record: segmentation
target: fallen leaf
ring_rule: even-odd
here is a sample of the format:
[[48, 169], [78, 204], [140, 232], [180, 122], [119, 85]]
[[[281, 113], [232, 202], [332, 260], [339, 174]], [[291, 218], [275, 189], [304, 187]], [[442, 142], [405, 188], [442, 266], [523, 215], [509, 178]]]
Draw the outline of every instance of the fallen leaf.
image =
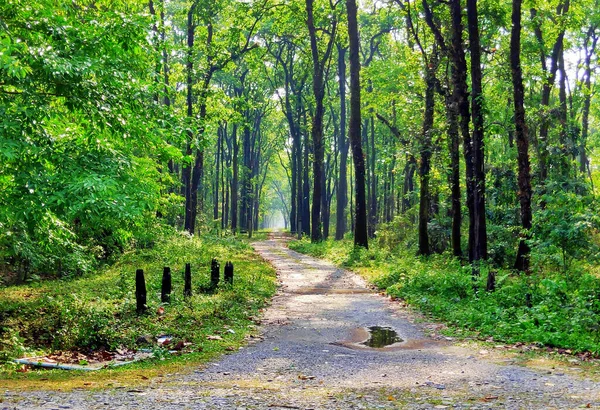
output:
[[208, 335], [207, 338], [207, 340], [222, 340], [224, 339], [220, 336], [216, 335]]
[[392, 396], [391, 395], [387, 397], [388, 401], [395, 401], [396, 399]]
[[315, 376], [309, 376], [300, 374], [298, 377], [300, 380], [312, 380], [316, 378]]

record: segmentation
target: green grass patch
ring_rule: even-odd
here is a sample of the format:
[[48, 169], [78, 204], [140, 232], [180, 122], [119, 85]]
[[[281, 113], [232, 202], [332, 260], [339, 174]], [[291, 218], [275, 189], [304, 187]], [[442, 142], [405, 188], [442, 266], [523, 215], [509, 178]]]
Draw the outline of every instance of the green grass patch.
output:
[[[276, 291], [276, 277], [273, 268], [258, 256], [248, 244], [235, 238], [220, 238], [208, 236], [193, 239], [178, 233], [156, 244], [153, 249], [142, 249], [123, 255], [116, 264], [96, 273], [77, 278], [36, 282], [25, 285], [0, 288], [0, 379], [11, 380], [47, 378], [49, 374], [61, 380], [70, 378], [62, 371], [38, 371], [22, 374], [16, 372], [11, 360], [17, 357], [43, 355], [53, 351], [98, 349], [137, 348], [136, 340], [143, 335], [171, 335], [175, 339], [192, 343], [187, 348], [191, 353], [178, 357], [158, 354], [155, 360], [129, 366], [125, 369], [103, 370], [104, 375], [87, 377], [103, 379], [115, 373], [151, 368], [158, 362], [168, 362], [171, 367], [209, 359], [222, 352], [236, 348], [243, 344], [244, 338], [254, 327], [252, 319]], [[202, 294], [200, 289], [209, 285], [211, 258], [217, 258], [221, 264], [221, 273], [226, 261], [232, 261], [235, 269], [234, 286], [222, 284], [215, 294]], [[143, 269], [145, 273], [148, 299], [148, 312], [142, 315], [136, 315], [135, 287], [135, 269]], [[172, 267], [173, 291], [170, 304], [162, 305], [159, 300], [163, 266]], [[183, 296], [183, 274], [185, 263], [191, 263], [194, 295], [186, 300]], [[223, 340], [208, 340], [207, 335], [219, 335]], [[164, 308], [163, 315], [158, 312], [160, 307]]]
[[289, 247], [303, 253], [328, 259], [337, 264], [356, 270], [381, 289], [385, 289], [388, 294], [402, 299], [452, 326], [456, 329], [467, 329], [483, 338], [492, 337], [496, 340], [508, 343], [520, 342], [537, 343], [547, 346], [569, 349], [575, 352], [591, 352], [596, 355], [600, 355], [600, 280], [593, 272], [581, 271], [571, 271], [568, 275], [561, 272], [539, 271], [529, 276], [519, 275], [511, 271], [496, 270], [497, 290], [493, 293], [484, 290], [489, 267], [483, 266], [479, 278], [473, 279], [470, 266], [463, 266], [460, 262], [448, 255], [434, 255], [428, 258], [417, 257], [407, 252], [394, 253], [378, 247], [376, 242], [370, 243], [370, 250], [354, 249], [351, 241], [326, 241], [316, 244], [303, 240], [290, 242]]

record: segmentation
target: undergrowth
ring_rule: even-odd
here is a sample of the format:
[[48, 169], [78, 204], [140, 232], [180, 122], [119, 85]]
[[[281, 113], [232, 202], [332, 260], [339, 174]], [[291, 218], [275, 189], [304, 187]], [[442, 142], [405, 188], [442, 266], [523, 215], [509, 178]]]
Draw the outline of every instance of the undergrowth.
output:
[[418, 257], [408, 251], [392, 252], [372, 242], [369, 250], [354, 248], [351, 240], [335, 241], [330, 240], [315, 244], [302, 240], [290, 242], [289, 248], [314, 256], [325, 258], [339, 265], [356, 270], [381, 289], [385, 290], [390, 296], [400, 298], [452, 326], [473, 331], [481, 337], [509, 343], [519, 342], [536, 343], [547, 346], [570, 349], [574, 352], [589, 352], [600, 355], [600, 278], [584, 270], [572, 268], [568, 273], [538, 269], [528, 277], [506, 270], [494, 269], [497, 280], [496, 292], [485, 292], [485, 283], [489, 266], [482, 267], [479, 277], [473, 278], [471, 267], [465, 266], [447, 254], [431, 256], [427, 258]]
[[[222, 238], [207, 236], [191, 238], [183, 234], [176, 234], [159, 242], [151, 249], [140, 249], [123, 255], [117, 263], [96, 273], [70, 279], [62, 279], [34, 282], [24, 285], [0, 288], [0, 372], [5, 376], [14, 371], [13, 358], [45, 354], [54, 351], [129, 348], [138, 348], [137, 341], [140, 336], [172, 335], [174, 339], [191, 343], [188, 350], [208, 354], [239, 345], [253, 325], [252, 319], [276, 290], [275, 271], [251, 249], [248, 244], [232, 237]], [[222, 270], [226, 261], [233, 261], [235, 274], [233, 286], [223, 284], [215, 294], [201, 294], [200, 289], [208, 286], [211, 258], [218, 258]], [[135, 286], [135, 269], [143, 269], [146, 277], [148, 309], [146, 314], [136, 315]], [[160, 291], [163, 266], [171, 266], [173, 287], [170, 304], [160, 304]], [[183, 296], [183, 274], [185, 263], [191, 263], [194, 295], [186, 300]], [[208, 340], [207, 335], [221, 335], [221, 340]]]

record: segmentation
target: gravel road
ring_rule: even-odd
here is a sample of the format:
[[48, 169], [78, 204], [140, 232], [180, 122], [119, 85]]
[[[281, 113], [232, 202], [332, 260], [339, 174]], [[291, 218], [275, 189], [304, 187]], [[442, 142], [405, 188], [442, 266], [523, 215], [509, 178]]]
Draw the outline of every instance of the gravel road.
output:
[[[274, 238], [253, 244], [257, 251], [277, 268], [282, 286], [262, 319], [262, 337], [238, 351], [191, 373], [167, 375], [161, 380], [153, 380], [141, 390], [110, 389], [99, 391], [78, 390], [68, 393], [52, 391], [5, 392], [0, 409], [330, 409], [451, 409], [563, 409], [600, 407], [600, 382], [559, 372], [541, 372], [514, 365], [493, 363], [476, 351], [428, 337], [423, 326], [412, 321], [410, 314], [398, 304], [368, 289], [362, 279], [327, 262], [299, 254], [286, 248], [284, 238]], [[392, 327], [404, 341], [384, 348], [369, 348], [359, 343], [369, 337], [365, 329], [374, 325]]]

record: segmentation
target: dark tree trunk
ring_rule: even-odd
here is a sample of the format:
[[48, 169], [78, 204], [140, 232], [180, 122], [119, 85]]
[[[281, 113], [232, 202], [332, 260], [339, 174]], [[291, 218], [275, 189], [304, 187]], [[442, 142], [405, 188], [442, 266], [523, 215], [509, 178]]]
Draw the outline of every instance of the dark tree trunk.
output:
[[582, 112], [582, 122], [581, 141], [579, 147], [579, 171], [584, 175], [589, 169], [589, 162], [586, 151], [586, 147], [589, 131], [589, 118], [591, 103], [591, 90], [591, 76], [592, 72], [591, 65], [591, 60], [594, 55], [598, 40], [597, 27], [593, 25], [588, 31], [586, 39], [584, 43], [585, 57], [584, 63], [583, 92], [584, 98]]
[[459, 127], [463, 142], [463, 146], [465, 161], [466, 185], [466, 199], [469, 215], [469, 232], [468, 247], [469, 261], [473, 261], [473, 240], [475, 235], [473, 230], [475, 226], [473, 202], [474, 191], [473, 178], [474, 174], [472, 149], [470, 132], [469, 128], [470, 120], [470, 113], [468, 97], [467, 76], [467, 67], [465, 54], [462, 37], [463, 32], [462, 15], [462, 8], [460, 0], [449, 0], [451, 18], [452, 22], [451, 49], [450, 55], [452, 63], [452, 69], [453, 99], [460, 116], [459, 121]]
[[[187, 117], [191, 119], [193, 116], [193, 53], [195, 26], [193, 19], [194, 9], [194, 4], [188, 12], [187, 21], [187, 51], [186, 74], [186, 78], [187, 94], [186, 98], [187, 112]], [[182, 181], [185, 198], [185, 208], [184, 229], [193, 235], [194, 231], [193, 217], [194, 215], [192, 196], [192, 170], [190, 164], [186, 163], [182, 170]], [[193, 133], [190, 129], [187, 133], [188, 140], [186, 144], [186, 155], [190, 157], [193, 153], [191, 143], [193, 139]]]
[[303, 178], [302, 201], [302, 231], [304, 235], [311, 235], [310, 224], [310, 190], [309, 167], [309, 158], [310, 142], [306, 130], [307, 128], [305, 127], [304, 137], [303, 152]]
[[462, 256], [461, 241], [461, 226], [462, 222], [461, 203], [460, 176], [460, 154], [459, 149], [460, 141], [458, 125], [458, 112], [457, 107], [453, 104], [454, 100], [452, 96], [448, 94], [446, 97], [446, 110], [448, 126], [448, 147], [450, 159], [450, 168], [449, 179], [451, 194], [451, 215], [452, 219], [451, 240], [453, 255], [458, 257]]
[[220, 167], [222, 164], [221, 152], [223, 135], [223, 128], [221, 124], [218, 129], [217, 134], [218, 132], [217, 151], [215, 157], [215, 172], [213, 198], [213, 220], [217, 220], [219, 216], [219, 199], [220, 193], [219, 189], [220, 179]]
[[232, 144], [233, 148], [232, 165], [233, 168], [231, 186], [231, 228], [234, 233], [238, 230], [238, 208], [239, 172], [238, 157], [239, 147], [237, 135], [237, 124], [234, 123], [232, 133]]
[[336, 231], [335, 240], [342, 240], [347, 230], [346, 224], [347, 220], [346, 215], [346, 210], [348, 202], [347, 165], [349, 143], [346, 132], [346, 66], [345, 57], [347, 49], [338, 45], [338, 70], [340, 103], [340, 129], [338, 145], [340, 156], [337, 197], [336, 206]]
[[[550, 57], [550, 68], [548, 68], [543, 35], [540, 24], [535, 21], [537, 17], [537, 10], [533, 8], [530, 10], [532, 19], [534, 22], [534, 32], [540, 48], [540, 60], [544, 76], [540, 106], [541, 118], [540, 129], [538, 135], [538, 151], [539, 183], [541, 187], [541, 191], [543, 194], [545, 183], [548, 177], [548, 134], [550, 125], [548, 111], [551, 93], [555, 80], [558, 67], [558, 56], [563, 47], [564, 33], [564, 28], [560, 31], [554, 44], [552, 50]], [[569, 0], [560, 3], [557, 9], [557, 15], [561, 16], [567, 13], [569, 8]]]
[[346, 0], [347, 11], [348, 15], [348, 31], [350, 47], [349, 57], [350, 63], [350, 90], [351, 94], [350, 101], [349, 137], [351, 142], [355, 172], [355, 211], [356, 215], [355, 220], [354, 242], [355, 246], [360, 246], [368, 248], [367, 217], [366, 210], [365, 179], [365, 166], [361, 143], [361, 115], [360, 84], [359, 37], [357, 19], [357, 8], [355, 0]]
[[402, 213], [407, 212], [413, 206], [412, 199], [412, 194], [415, 190], [414, 183], [414, 177], [417, 167], [417, 163], [416, 158], [410, 153], [406, 155], [406, 162], [404, 170], [404, 180], [402, 194], [402, 204], [401, 209]]
[[528, 131], [525, 118], [524, 99], [524, 90], [520, 57], [521, 31], [521, 0], [512, 0], [512, 26], [510, 48], [510, 59], [513, 89], [515, 128], [518, 156], [518, 180], [521, 223], [523, 230], [519, 243], [515, 268], [521, 271], [529, 271], [529, 258], [530, 248], [527, 242], [530, 236], [529, 231], [532, 226], [532, 212], [531, 205], [532, 193], [530, 167]]
[[432, 151], [432, 146], [431, 148], [434, 117], [434, 108], [435, 79], [434, 64], [430, 63], [425, 69], [426, 82], [425, 103], [425, 108], [420, 148], [420, 157], [421, 162], [419, 167], [420, 187], [419, 227], [419, 255], [430, 255], [428, 230], [430, 199], [429, 187], [430, 171], [430, 166]]
[[[369, 159], [370, 163], [370, 188], [369, 192], [370, 196], [369, 203], [369, 214], [368, 231], [369, 237], [374, 238], [378, 220], [377, 186], [378, 180], [376, 170], [376, 151], [375, 140], [374, 119], [371, 113], [371, 115], [367, 121], [369, 131], [370, 143], [370, 155]], [[372, 92], [372, 85], [369, 85], [369, 88]]]
[[330, 56], [335, 36], [335, 32], [336, 24], [334, 19], [326, 52], [322, 60], [319, 58], [319, 54], [316, 30], [314, 23], [313, 8], [313, 0], [306, 0], [307, 22], [309, 34], [313, 64], [313, 92], [315, 99], [315, 111], [312, 120], [312, 127], [311, 132], [313, 147], [313, 193], [311, 213], [311, 242], [318, 242], [323, 239], [322, 228], [322, 192], [324, 176], [324, 154], [323, 131], [324, 105], [323, 102], [325, 91], [324, 77], [325, 73], [325, 68]]
[[485, 207], [485, 180], [484, 157], [484, 126], [482, 104], [483, 93], [482, 88], [481, 51], [478, 22], [477, 0], [467, 0], [467, 12], [468, 30], [471, 55], [471, 81], [472, 85], [471, 108], [473, 127], [472, 149], [473, 161], [473, 175], [474, 179], [473, 190], [473, 207], [474, 225], [473, 232], [474, 236], [472, 244], [473, 248], [473, 261], [487, 260], [487, 237]]

